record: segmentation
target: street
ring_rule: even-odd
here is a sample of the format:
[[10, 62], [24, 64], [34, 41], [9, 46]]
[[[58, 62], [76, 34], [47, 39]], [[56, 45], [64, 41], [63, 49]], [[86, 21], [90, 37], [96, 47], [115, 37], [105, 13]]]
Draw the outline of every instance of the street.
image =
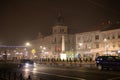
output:
[[101, 71], [98, 70], [94, 67], [90, 67], [92, 66], [86, 65], [81, 67], [77, 66], [78, 67], [73, 66], [75, 67], [69, 66], [61, 66], [51, 65], [53, 66], [49, 65], [39, 64], [34, 68], [23, 68], [18, 71], [22, 71], [22, 72], [26, 78], [30, 75], [32, 79], [33, 80], [120, 80], [120, 71], [109, 70], [105, 70]]

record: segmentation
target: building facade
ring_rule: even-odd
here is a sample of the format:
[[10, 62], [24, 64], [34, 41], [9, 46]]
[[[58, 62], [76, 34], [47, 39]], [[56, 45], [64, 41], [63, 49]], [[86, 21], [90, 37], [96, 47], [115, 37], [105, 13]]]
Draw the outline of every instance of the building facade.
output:
[[40, 58], [61, 58], [61, 54], [62, 56], [64, 53], [64, 58], [67, 59], [74, 59], [91, 60], [95, 60], [96, 57], [102, 55], [120, 55], [120, 24], [117, 24], [117, 28], [113, 23], [112, 28], [110, 28], [111, 26], [110, 27], [111, 23], [108, 27], [105, 26], [106, 29], [97, 30], [95, 31], [85, 32], [73, 34], [68, 34], [68, 26], [64, 25], [63, 20], [64, 19], [60, 16], [58, 16], [57, 21], [57, 23], [52, 27], [52, 31], [51, 35], [46, 36], [42, 36], [39, 32], [39, 34], [38, 38], [31, 41], [32, 47], [33, 48], [36, 50], [34, 53], [30, 53], [33, 54], [30, 56], [34, 57], [32, 56], [34, 55]]
[[0, 60], [6, 60], [4, 59], [11, 60], [17, 60], [21, 59], [26, 58], [26, 54], [27, 50], [26, 51], [26, 46], [12, 46], [0, 45]]
[[[100, 55], [120, 55], [120, 27], [119, 24], [117, 29], [106, 30], [108, 29], [104, 30], [93, 31], [89, 32], [79, 33], [76, 34], [76, 54], [80, 56], [79, 57], [83, 59], [83, 60], [90, 59], [95, 60], [96, 57]], [[111, 26], [115, 27], [114, 25]]]
[[[33, 47], [36, 51], [36, 53], [34, 55], [37, 55], [37, 57], [42, 58], [59, 58], [63, 57], [60, 55], [64, 54], [65, 58], [65, 59], [70, 58], [74, 58], [75, 48], [75, 35], [68, 34], [68, 26], [65, 25], [63, 21], [63, 18], [60, 14], [57, 19], [57, 21], [55, 25], [55, 26], [52, 27], [52, 33], [50, 35], [46, 36], [43, 37], [39, 32], [39, 37], [36, 39], [31, 41], [30, 43], [32, 44], [32, 49]], [[33, 54], [31, 55], [32, 57], [33, 55]]]

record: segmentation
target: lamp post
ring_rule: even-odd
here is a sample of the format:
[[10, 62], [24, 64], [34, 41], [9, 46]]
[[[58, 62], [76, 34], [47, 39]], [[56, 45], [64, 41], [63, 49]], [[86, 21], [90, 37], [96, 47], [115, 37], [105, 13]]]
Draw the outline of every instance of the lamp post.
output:
[[44, 54], [46, 50], [46, 47], [40, 46], [40, 51], [42, 55], [41, 54], [42, 57], [46, 55]]
[[26, 46], [30, 46], [30, 43], [28, 42], [26, 42]]
[[81, 58], [83, 58], [83, 43], [79, 43], [80, 48], [79, 48], [81, 53], [80, 54]]
[[105, 55], [106, 53], [108, 57], [107, 46], [108, 48], [107, 43], [107, 39], [106, 38], [104, 39], [105, 45]]
[[83, 43], [79, 43], [80, 47], [84, 44]]
[[26, 54], [25, 52], [25, 57], [30, 58], [30, 56], [28, 48], [29, 47], [32, 45], [28, 42], [26, 42], [25, 44], [26, 50], [25, 48]]

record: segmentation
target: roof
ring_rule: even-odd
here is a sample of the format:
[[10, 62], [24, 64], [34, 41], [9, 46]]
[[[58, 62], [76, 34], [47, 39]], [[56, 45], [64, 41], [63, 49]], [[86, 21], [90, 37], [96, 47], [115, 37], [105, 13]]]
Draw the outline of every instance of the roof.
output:
[[120, 23], [115, 23], [117, 24], [109, 24], [103, 27], [100, 31], [106, 31], [116, 29], [120, 29]]
[[55, 26], [56, 25], [64, 26], [65, 24], [64, 23], [64, 19], [62, 15], [60, 14], [62, 13], [59, 13], [57, 18]]

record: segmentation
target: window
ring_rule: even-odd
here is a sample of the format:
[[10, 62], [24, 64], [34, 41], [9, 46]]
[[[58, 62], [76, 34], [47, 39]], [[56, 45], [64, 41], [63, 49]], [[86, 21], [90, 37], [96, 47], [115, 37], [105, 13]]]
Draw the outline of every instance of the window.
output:
[[54, 30], [55, 34], [57, 31], [55, 28]]
[[99, 40], [99, 35], [96, 35], [95, 38], [95, 40]]
[[120, 39], [120, 34], [118, 34], [118, 38]]
[[99, 55], [99, 53], [96, 53], [96, 57], [100, 56]]
[[77, 40], [80, 41], [80, 37], [78, 37]]
[[71, 42], [69, 39], [68, 41], [69, 45]]
[[61, 36], [60, 41], [62, 44], [62, 38]]
[[107, 38], [108, 39], [110, 39], [109, 35]]
[[120, 57], [116, 56], [115, 58], [116, 60], [120, 60]]
[[99, 48], [99, 44], [96, 44], [96, 48]]
[[113, 48], [115, 48], [115, 44], [114, 43]]
[[64, 31], [64, 29], [60, 29], [60, 33], [63, 33]]
[[106, 59], [110, 61], [113, 60], [115, 59], [112, 57], [109, 57]]
[[120, 42], [118, 45], [119, 49], [120, 47]]
[[56, 37], [54, 40], [55, 44], [56, 42]]
[[115, 39], [115, 36], [113, 34], [112, 39]]
[[120, 60], [120, 57], [116, 56], [115, 58], [116, 60]]

